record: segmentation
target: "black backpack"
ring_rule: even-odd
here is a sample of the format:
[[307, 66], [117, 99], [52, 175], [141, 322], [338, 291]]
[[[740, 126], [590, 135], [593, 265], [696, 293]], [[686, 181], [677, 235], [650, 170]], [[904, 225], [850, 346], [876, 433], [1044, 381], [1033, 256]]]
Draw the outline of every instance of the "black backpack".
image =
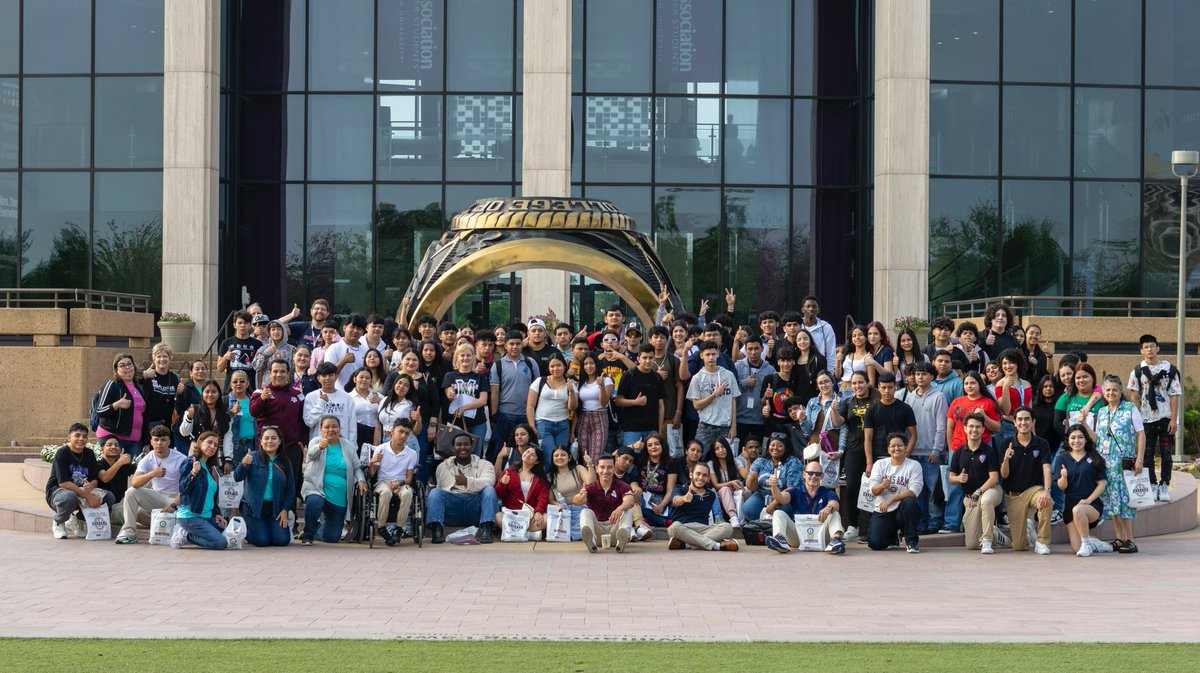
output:
[[765, 537], [772, 535], [772, 521], [759, 519], [743, 522], [741, 528], [744, 539], [748, 545], [757, 546], [761, 546], [765, 544]]

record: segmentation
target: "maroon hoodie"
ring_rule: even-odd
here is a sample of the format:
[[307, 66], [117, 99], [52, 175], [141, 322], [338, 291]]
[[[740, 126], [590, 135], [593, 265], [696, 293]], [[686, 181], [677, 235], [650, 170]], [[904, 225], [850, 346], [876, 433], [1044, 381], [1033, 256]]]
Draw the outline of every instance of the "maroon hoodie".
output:
[[255, 391], [250, 398], [250, 413], [256, 420], [256, 428], [259, 434], [264, 426], [278, 426], [284, 448], [307, 446], [308, 429], [303, 420], [304, 395], [289, 383], [280, 389], [271, 385], [272, 396], [263, 400], [260, 391]]

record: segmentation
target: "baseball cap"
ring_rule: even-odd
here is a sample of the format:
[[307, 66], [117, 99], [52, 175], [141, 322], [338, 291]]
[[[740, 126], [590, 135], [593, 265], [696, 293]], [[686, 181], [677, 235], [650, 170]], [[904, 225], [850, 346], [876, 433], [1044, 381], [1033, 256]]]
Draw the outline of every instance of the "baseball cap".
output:
[[629, 333], [631, 332], [635, 333], [639, 336], [643, 335], [641, 329], [637, 322], [631, 322], [627, 324], [625, 329], [625, 333]]
[[254, 325], [265, 324], [269, 322], [269, 316], [260, 313], [253, 316], [251, 323]]
[[527, 327], [531, 328], [537, 326], [546, 329], [546, 325], [544, 321], [538, 318], [532, 318], [527, 322]]

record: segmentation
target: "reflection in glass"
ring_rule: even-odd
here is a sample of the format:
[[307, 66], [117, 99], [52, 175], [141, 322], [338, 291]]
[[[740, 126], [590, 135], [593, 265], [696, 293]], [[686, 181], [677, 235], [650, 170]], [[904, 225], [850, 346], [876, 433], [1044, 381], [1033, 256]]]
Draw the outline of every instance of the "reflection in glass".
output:
[[1137, 178], [1139, 171], [1141, 135], [1140, 94], [1136, 89], [1081, 88], [1075, 88], [1075, 177]]
[[372, 150], [372, 95], [321, 95], [309, 97], [308, 161], [309, 180], [369, 180], [371, 176]]
[[150, 306], [161, 306], [162, 228], [162, 174], [158, 172], [141, 172], [131, 173], [99, 172], [95, 174], [93, 252], [93, 289], [134, 293], [150, 295]]
[[726, 282], [739, 298], [739, 310], [747, 310], [753, 314], [760, 311], [789, 305], [787, 298], [787, 289], [795, 284], [794, 267], [789, 254], [789, 189], [726, 189], [724, 207], [728, 257]]
[[0, 287], [17, 287], [17, 218], [19, 199], [17, 174], [14, 172], [0, 173]]
[[301, 95], [240, 95], [237, 99], [241, 107], [239, 121], [242, 136], [255, 139], [253, 143], [245, 143], [232, 149], [238, 156], [241, 178], [252, 180], [304, 180], [304, 131], [305, 97]]
[[513, 26], [514, 10], [512, 0], [455, 0], [446, 7], [449, 28], [446, 40], [447, 69], [446, 86], [451, 91], [511, 91], [513, 87]]
[[1069, 271], [1070, 229], [1070, 204], [1069, 183], [1065, 181], [1028, 181], [1006, 180], [1002, 187], [1001, 212], [1003, 227], [1002, 263], [1000, 285], [1003, 292], [1011, 294], [1030, 294], [1063, 295], [1066, 290], [1066, 275]]
[[481, 180], [504, 181], [512, 180], [514, 145], [514, 123], [511, 96], [460, 95], [447, 97], [447, 109], [446, 178], [450, 180]]
[[309, 9], [309, 75], [308, 86], [310, 90], [368, 90], [372, 88], [373, 66], [374, 0], [312, 0]]
[[1003, 114], [1003, 171], [1005, 175], [1038, 176], [1067, 176], [1069, 171], [1070, 137], [1070, 90], [1064, 87], [1005, 86], [1004, 91]]
[[586, 198], [609, 200], [626, 215], [634, 219], [637, 231], [651, 235], [653, 222], [651, 203], [651, 188], [637, 186], [631, 187], [623, 186], [589, 185], [586, 190]]
[[1057, 82], [1069, 82], [1071, 61], [1071, 20], [1072, 0], [1007, 0], [1004, 4], [1004, 81]]
[[1180, 148], [1200, 147], [1200, 117], [1194, 113], [1200, 106], [1200, 92], [1146, 89], [1144, 93], [1145, 98], [1144, 165], [1146, 178], [1164, 178], [1176, 180], [1172, 172], [1170, 160], [1172, 151]]
[[147, 72], [163, 72], [163, 29], [164, 7], [163, 0], [106, 0], [96, 3], [96, 72], [134, 73]]
[[932, 84], [930, 88], [930, 173], [935, 174], [962, 175], [996, 175], [999, 134], [998, 111], [998, 91], [996, 86]]
[[26, 168], [88, 168], [90, 163], [90, 102], [91, 81], [86, 78], [25, 78], [24, 85], [23, 163]]
[[607, 0], [600, 2], [592, 1], [587, 3], [586, 74], [586, 91], [591, 92], [619, 92], [638, 93], [651, 91], [652, 26], [652, 5], [644, 0]]
[[378, 57], [377, 76], [380, 89], [415, 90], [438, 90], [443, 86], [442, 65], [444, 31], [444, 0], [394, 0], [378, 4]]
[[23, 176], [21, 206], [21, 263], [23, 287], [89, 287], [89, 235], [91, 207], [89, 173], [66, 173], [28, 172]]
[[16, 74], [19, 70], [20, 48], [20, 0], [0, 0], [0, 73], [9, 74]]
[[997, 81], [999, 73], [999, 0], [931, 0], [930, 35], [930, 69], [931, 79]]
[[571, 97], [571, 139], [572, 143], [571, 156], [571, 182], [576, 185], [582, 181], [583, 149], [583, 135], [584, 131], [583, 114], [583, 102], [581, 96], [576, 95]]
[[789, 101], [781, 99], [726, 99], [724, 132], [725, 180], [732, 183], [787, 184], [789, 149], [780, 139], [787, 138]]
[[[1181, 188], [1178, 179], [1170, 182], [1144, 183], [1141, 205], [1142, 225], [1142, 258], [1143, 266], [1142, 295], [1151, 297], [1176, 296], [1179, 283], [1179, 236]], [[1187, 294], [1194, 297], [1200, 284], [1200, 227], [1195, 213], [1200, 212], [1200, 190], [1190, 182], [1187, 197], [1187, 264], [1188, 268]]]
[[380, 97], [377, 118], [377, 180], [439, 180], [441, 176], [442, 144], [441, 121], [442, 98], [438, 95], [386, 95]]
[[997, 207], [997, 182], [993, 180], [965, 179], [930, 179], [929, 184], [929, 301], [931, 306], [940, 307], [942, 302], [997, 295], [997, 241], [1000, 231]]
[[1138, 183], [1091, 182], [1079, 181], [1074, 184], [1074, 220], [1073, 225], [1072, 294], [1083, 296], [1136, 296], [1139, 292], [1139, 265], [1140, 204]]
[[442, 217], [441, 206], [441, 190], [439, 185], [379, 185], [376, 194], [377, 201], [375, 217], [377, 257], [380, 261], [377, 277], [375, 306], [385, 312], [398, 305], [429, 244], [440, 237]]
[[828, 218], [828, 211], [821, 213], [827, 217], [818, 218], [818, 200], [820, 194], [832, 194], [832, 189], [821, 192], [807, 188], [797, 188], [792, 190], [792, 209], [790, 217], [790, 265], [791, 275], [788, 284], [790, 293], [784, 305], [793, 305], [797, 299], [812, 293], [815, 273], [812, 263], [815, 247], [813, 222], [829, 219], [837, 221], [849, 218], [849, 208], [843, 209], [832, 218]]
[[[722, 29], [722, 0], [656, 0], [656, 90], [661, 93], [704, 94], [720, 94]], [[625, 17], [624, 30], [613, 35], [625, 35], [630, 17]], [[628, 41], [622, 37], [620, 41], [624, 46]]]
[[[286, 278], [284, 293], [284, 306], [296, 305], [309, 306], [307, 266], [305, 260], [305, 186], [297, 184], [284, 185], [284, 236], [285, 240], [284, 259], [284, 274]], [[314, 299], [319, 295], [311, 294]]]
[[671, 98], [656, 98], [656, 135], [657, 157], [656, 180], [660, 182], [718, 182], [720, 177], [721, 128], [722, 124], [720, 100], [716, 98]]
[[793, 29], [793, 94], [797, 96], [815, 95], [813, 85], [817, 59], [816, 18], [815, 0], [793, 0], [795, 19]]
[[163, 150], [163, 94], [161, 77], [105, 77], [95, 79], [95, 167], [100, 168], [148, 168], [161, 166]]
[[371, 185], [308, 185], [307, 269], [308, 287], [314, 296], [331, 298], [331, 312], [336, 315], [343, 315], [373, 306], [371, 278], [372, 267], [371, 210]]
[[1200, 55], [1195, 47], [1200, 41], [1200, 3], [1175, 0], [1145, 0], [1146, 35], [1151, 37], [1145, 43], [1145, 85], [1186, 86], [1200, 86]]
[[651, 103], [649, 97], [589, 96], [586, 101], [586, 113], [584, 121], [584, 131], [586, 174], [589, 182], [649, 182], [651, 177]]
[[691, 309], [704, 297], [714, 303], [718, 299], [719, 285], [720, 196], [717, 188], [666, 187], [656, 189], [654, 209], [654, 244], [685, 306]]
[[1120, 84], [1139, 85], [1141, 78], [1141, 3], [1124, 0], [1090, 0], [1086, 2], [1077, 2], [1075, 8], [1075, 79], [1077, 83]]
[[19, 149], [19, 135], [20, 93], [19, 80], [15, 78], [0, 78], [0, 168], [16, 168], [18, 163]]
[[755, 3], [739, 4], [736, 11], [726, 12], [726, 94], [785, 95], [789, 94], [787, 58], [779, 58], [791, 49], [789, 29], [791, 4], [790, 0], [761, 0]]
[[505, 197], [513, 195], [513, 188], [511, 184], [472, 184], [460, 185], [446, 184], [445, 189], [445, 205], [443, 229], [449, 229], [451, 217], [464, 210], [477, 200], [492, 197]]
[[23, 69], [25, 73], [88, 73], [92, 71], [91, 48], [92, 25], [91, 0], [37, 0], [24, 2], [24, 27], [23, 38], [24, 54]]

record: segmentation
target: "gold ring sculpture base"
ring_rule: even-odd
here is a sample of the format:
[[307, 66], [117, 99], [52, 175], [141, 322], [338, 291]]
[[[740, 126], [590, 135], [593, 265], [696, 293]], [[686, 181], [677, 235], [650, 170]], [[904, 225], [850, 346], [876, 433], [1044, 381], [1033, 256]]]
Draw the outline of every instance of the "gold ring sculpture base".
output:
[[410, 309], [406, 320], [429, 312], [440, 320], [460, 295], [473, 286], [499, 274], [526, 269], [552, 269], [573, 272], [599, 280], [617, 293], [638, 315], [644, 325], [652, 325], [660, 288], [666, 287], [670, 296], [667, 309], [675, 311], [681, 303], [648, 237], [634, 229], [636, 223], [607, 200], [542, 197], [510, 198], [483, 198], [453, 218], [450, 230], [429, 246], [405, 295]]

